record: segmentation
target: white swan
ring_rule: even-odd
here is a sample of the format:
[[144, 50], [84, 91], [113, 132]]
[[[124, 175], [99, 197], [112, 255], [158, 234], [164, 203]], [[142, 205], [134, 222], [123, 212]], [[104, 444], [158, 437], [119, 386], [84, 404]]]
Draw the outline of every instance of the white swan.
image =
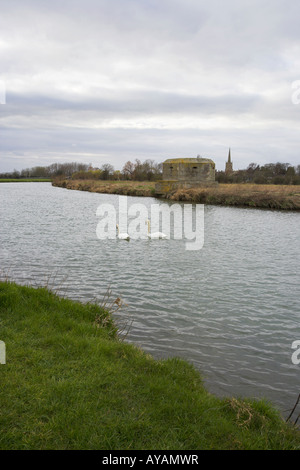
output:
[[116, 227], [118, 232], [118, 238], [121, 240], [125, 240], [129, 241], [130, 239], [129, 235], [127, 234], [129, 233], [120, 233], [119, 229], [119, 225], [117, 223]]
[[150, 221], [149, 218], [146, 222], [146, 223], [148, 226], [148, 238], [155, 239], [166, 239], [167, 237], [168, 236], [161, 232], [158, 232], [150, 233]]

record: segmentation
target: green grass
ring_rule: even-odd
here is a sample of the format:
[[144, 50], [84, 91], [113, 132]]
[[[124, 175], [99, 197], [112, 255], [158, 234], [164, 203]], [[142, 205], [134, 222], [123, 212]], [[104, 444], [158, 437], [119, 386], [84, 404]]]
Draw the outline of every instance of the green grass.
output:
[[188, 450], [217, 449], [300, 449], [300, 433], [285, 424], [276, 410], [266, 403], [248, 400], [220, 399], [208, 393], [203, 385], [200, 374], [188, 363], [178, 359], [157, 361], [136, 347], [120, 341], [116, 328], [110, 314], [94, 304], [83, 304], [59, 297], [43, 288], [23, 287], [3, 281], [0, 285], [0, 339], [6, 343], [7, 353], [7, 365], [0, 365], [1, 382], [0, 393], [0, 449], [93, 449], [112, 450], [139, 449]]
[[18, 179], [0, 179], [0, 183], [11, 183], [28, 182], [51, 182], [51, 179], [45, 178], [22, 178]]

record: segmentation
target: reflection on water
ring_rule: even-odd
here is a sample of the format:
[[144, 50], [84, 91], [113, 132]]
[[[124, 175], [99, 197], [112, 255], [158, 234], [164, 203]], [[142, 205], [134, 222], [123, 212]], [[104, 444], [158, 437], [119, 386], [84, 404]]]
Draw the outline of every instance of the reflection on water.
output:
[[[88, 193], [55, 188], [46, 183], [0, 184], [0, 249], [1, 269], [19, 282], [43, 284], [48, 282], [62, 294], [85, 301], [102, 297], [108, 287], [128, 304], [127, 311], [119, 314], [133, 319], [127, 340], [137, 344], [157, 358], [179, 356], [188, 360], [201, 370], [209, 390], [219, 395], [266, 397], [284, 410], [292, 407], [300, 390], [300, 366], [292, 365], [292, 342], [300, 339], [299, 316], [299, 245], [300, 233], [299, 214], [209, 206], [205, 207], [205, 241], [203, 250], [186, 252], [184, 240], [132, 240], [128, 242], [117, 240], [99, 240], [96, 235], [97, 220], [96, 209], [103, 202], [118, 205], [118, 196]], [[128, 204], [143, 202], [148, 207], [156, 201], [151, 198], [128, 198]]]

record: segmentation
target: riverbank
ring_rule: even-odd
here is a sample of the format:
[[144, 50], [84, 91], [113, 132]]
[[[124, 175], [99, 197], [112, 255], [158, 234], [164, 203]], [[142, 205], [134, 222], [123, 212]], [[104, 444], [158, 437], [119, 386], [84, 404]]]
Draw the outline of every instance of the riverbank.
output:
[[49, 178], [20, 178], [16, 179], [10, 178], [6, 178], [8, 179], [0, 179], [0, 183], [14, 183], [33, 182], [51, 182], [51, 179]]
[[98, 193], [115, 194], [131, 196], [139, 196], [144, 197], [155, 196], [155, 182], [126, 181], [116, 181], [94, 180], [83, 180], [61, 179], [55, 179], [52, 183], [53, 186], [62, 187], [67, 189], [85, 191], [93, 192]]
[[[284, 185], [231, 184], [219, 184], [218, 187], [212, 187], [188, 189], [181, 189], [167, 195], [166, 199], [177, 201], [216, 205], [270, 209], [283, 210], [300, 210], [300, 186]], [[113, 194], [133, 196], [155, 197], [155, 182], [121, 181], [79, 180], [73, 180], [54, 180], [53, 186], [63, 187], [68, 189]]]
[[138, 348], [121, 341], [111, 314], [95, 304], [85, 304], [61, 298], [44, 288], [36, 289], [0, 281], [1, 340], [6, 342], [6, 365], [1, 365], [1, 424], [0, 449], [87, 449], [120, 450], [160, 449], [168, 450], [235, 449], [300, 449], [300, 433], [283, 421], [276, 410], [262, 401], [242, 400], [232, 398], [220, 399], [208, 393], [204, 387], [199, 373], [187, 362], [176, 359], [157, 361]]

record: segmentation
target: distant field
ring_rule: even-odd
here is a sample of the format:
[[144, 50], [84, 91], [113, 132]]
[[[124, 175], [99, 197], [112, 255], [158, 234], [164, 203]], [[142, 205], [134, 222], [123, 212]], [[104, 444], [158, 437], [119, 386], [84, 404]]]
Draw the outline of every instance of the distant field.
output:
[[51, 179], [43, 178], [22, 178], [18, 179], [0, 179], [0, 183], [12, 183], [29, 182], [51, 182]]

